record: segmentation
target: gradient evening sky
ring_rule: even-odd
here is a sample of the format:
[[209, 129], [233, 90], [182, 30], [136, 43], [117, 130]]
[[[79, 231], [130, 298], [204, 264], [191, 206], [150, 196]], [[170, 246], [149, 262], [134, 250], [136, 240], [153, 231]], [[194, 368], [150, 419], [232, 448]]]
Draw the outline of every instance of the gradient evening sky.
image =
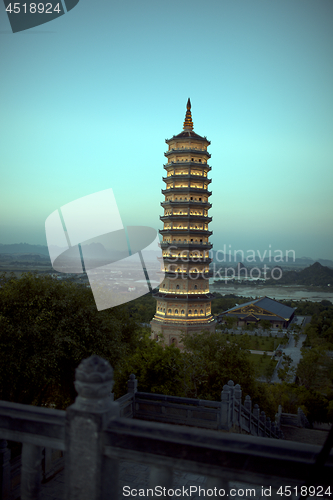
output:
[[251, 249], [295, 249], [296, 257], [333, 258], [333, 28], [333, 0], [168, 0], [101, 0], [97, 1], [81, 0], [75, 8], [59, 19], [30, 30], [12, 34], [3, 3], [0, 4], [0, 113], [0, 243], [46, 244], [44, 224], [48, 215], [62, 205], [97, 191], [113, 188], [124, 225], [146, 225], [161, 229], [160, 220], [166, 144], [163, 140], [182, 131], [187, 99], [191, 97], [194, 131], [210, 140], [213, 215], [212, 227], [214, 248]]

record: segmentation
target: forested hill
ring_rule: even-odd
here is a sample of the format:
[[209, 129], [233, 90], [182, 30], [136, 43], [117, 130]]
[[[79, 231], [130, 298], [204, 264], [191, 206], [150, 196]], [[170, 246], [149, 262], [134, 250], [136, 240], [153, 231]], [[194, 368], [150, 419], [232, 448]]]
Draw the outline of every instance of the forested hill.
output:
[[296, 271], [284, 271], [282, 277], [278, 280], [277, 284], [286, 284], [309, 285], [326, 286], [330, 283], [333, 288], [333, 270], [325, 266], [322, 266], [318, 261], [312, 265], [298, 272]]

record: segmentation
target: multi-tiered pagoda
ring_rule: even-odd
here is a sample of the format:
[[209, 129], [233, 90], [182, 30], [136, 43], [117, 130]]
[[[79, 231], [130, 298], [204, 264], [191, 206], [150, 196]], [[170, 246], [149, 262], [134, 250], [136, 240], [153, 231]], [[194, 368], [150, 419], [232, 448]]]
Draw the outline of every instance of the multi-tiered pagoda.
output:
[[208, 174], [211, 169], [207, 162], [211, 155], [206, 151], [211, 142], [193, 131], [190, 98], [188, 100], [183, 132], [166, 140], [169, 149], [165, 154], [167, 162], [164, 166], [167, 175], [163, 179], [166, 185], [162, 192], [166, 199], [161, 204], [165, 212], [161, 219], [165, 225], [160, 232], [163, 237], [161, 244], [166, 275], [155, 296], [157, 301], [156, 314], [151, 322], [152, 338], [162, 337], [166, 345], [174, 344], [181, 347], [180, 336], [185, 333], [207, 331], [215, 331], [215, 321], [211, 313], [211, 300], [213, 296], [209, 291], [209, 251], [212, 247], [209, 238], [212, 233], [208, 228], [209, 223], [213, 219], [207, 214], [211, 206]]

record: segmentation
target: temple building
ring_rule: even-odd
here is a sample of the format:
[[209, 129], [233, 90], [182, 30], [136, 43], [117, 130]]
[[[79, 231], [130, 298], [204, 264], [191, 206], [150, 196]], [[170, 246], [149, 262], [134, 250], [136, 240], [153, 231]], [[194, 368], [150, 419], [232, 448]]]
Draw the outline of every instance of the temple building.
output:
[[258, 298], [234, 307], [222, 313], [218, 316], [218, 322], [225, 324], [227, 323], [227, 318], [235, 318], [235, 326], [242, 326], [257, 325], [260, 320], [268, 320], [271, 324], [271, 328], [287, 328], [294, 317], [295, 309], [265, 296], [265, 297]]
[[160, 232], [163, 238], [161, 244], [165, 277], [154, 297], [157, 301], [156, 313], [151, 323], [152, 338], [162, 338], [165, 345], [174, 344], [182, 349], [180, 338], [182, 334], [205, 331], [215, 331], [216, 322], [211, 312], [211, 301], [214, 296], [209, 291], [209, 250], [213, 247], [208, 238], [213, 234], [208, 227], [212, 219], [207, 212], [211, 209], [209, 185], [212, 181], [207, 177], [211, 169], [207, 162], [211, 156], [207, 150], [210, 141], [194, 132], [191, 111], [191, 103], [188, 99], [183, 132], [165, 141], [168, 146], [166, 154], [167, 162], [164, 166], [167, 175], [163, 178], [166, 187], [161, 191], [165, 198], [161, 204], [164, 210], [162, 218], [163, 228]]

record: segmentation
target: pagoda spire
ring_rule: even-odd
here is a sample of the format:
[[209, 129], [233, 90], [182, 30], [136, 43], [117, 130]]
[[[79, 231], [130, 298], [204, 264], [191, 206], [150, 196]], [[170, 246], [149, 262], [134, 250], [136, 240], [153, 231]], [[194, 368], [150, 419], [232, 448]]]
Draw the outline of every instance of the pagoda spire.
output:
[[191, 105], [190, 98], [188, 98], [187, 105], [187, 109], [184, 124], [184, 130], [187, 131], [192, 131], [193, 129], [193, 125], [191, 111]]

